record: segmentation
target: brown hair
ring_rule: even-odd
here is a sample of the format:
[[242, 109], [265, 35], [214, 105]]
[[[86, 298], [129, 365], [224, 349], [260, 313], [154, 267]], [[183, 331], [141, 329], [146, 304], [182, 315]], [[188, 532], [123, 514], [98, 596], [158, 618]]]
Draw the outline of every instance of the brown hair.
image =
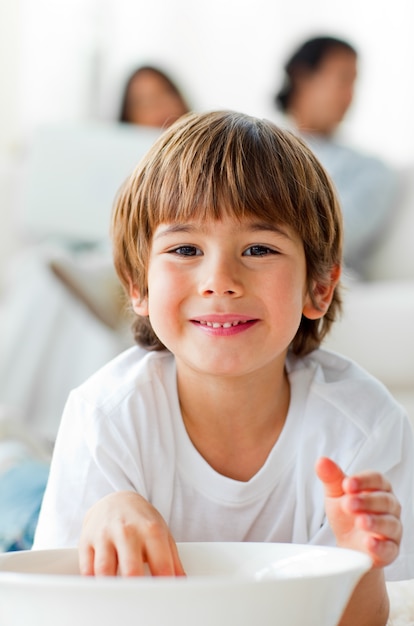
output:
[[[209, 113], [185, 115], [161, 135], [124, 185], [115, 204], [112, 223], [114, 261], [117, 272], [127, 292], [134, 285], [144, 299], [148, 293], [147, 278], [148, 259], [154, 231], [160, 223], [184, 221], [196, 217], [203, 219], [217, 219], [229, 213], [239, 219], [245, 216], [257, 216], [266, 221], [291, 227], [302, 239], [306, 258], [308, 287], [311, 297], [314, 283], [329, 284], [332, 269], [341, 263], [342, 245], [342, 222], [340, 209], [330, 179], [321, 165], [303, 141], [269, 121], [230, 111], [218, 111]], [[297, 354], [305, 354], [318, 347], [342, 307], [339, 292], [336, 286], [331, 304], [322, 319], [313, 320], [303, 317], [291, 348]], [[164, 349], [146, 317], [137, 317], [134, 327], [136, 341], [148, 349]]]

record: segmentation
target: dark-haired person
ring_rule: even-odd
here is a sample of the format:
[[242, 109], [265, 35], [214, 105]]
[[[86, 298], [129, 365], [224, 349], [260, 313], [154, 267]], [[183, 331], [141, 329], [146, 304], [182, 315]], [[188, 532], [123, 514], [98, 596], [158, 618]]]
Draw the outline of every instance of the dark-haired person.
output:
[[328, 36], [311, 38], [297, 48], [285, 65], [283, 84], [275, 98], [277, 106], [286, 116], [291, 127], [300, 133], [328, 171], [337, 189], [344, 217], [344, 264], [363, 279], [365, 271], [365, 264], [376, 243], [383, 235], [391, 215], [398, 188], [396, 173], [381, 160], [369, 154], [363, 153], [341, 142], [335, 135], [352, 102], [357, 75], [358, 54], [355, 48], [344, 40]]
[[119, 118], [120, 122], [128, 123], [161, 128], [166, 128], [184, 114], [190, 110], [185, 98], [171, 78], [158, 68], [151, 66], [142, 66], [134, 71], [128, 79], [123, 94]]

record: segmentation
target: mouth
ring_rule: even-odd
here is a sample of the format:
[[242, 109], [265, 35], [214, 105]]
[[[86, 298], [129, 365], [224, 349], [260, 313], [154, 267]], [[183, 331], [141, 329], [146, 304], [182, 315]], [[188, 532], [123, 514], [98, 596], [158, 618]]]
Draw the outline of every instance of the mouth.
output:
[[200, 316], [198, 316], [190, 320], [193, 324], [208, 333], [221, 336], [232, 336], [250, 328], [259, 321], [257, 318], [250, 317], [246, 314], [218, 313], [213, 313]]
[[210, 338], [223, 339], [231, 339], [243, 335], [256, 325], [260, 319], [249, 317], [245, 315], [219, 314], [212, 314], [201, 317], [191, 319], [190, 321], [201, 333]]
[[248, 320], [238, 320], [221, 322], [217, 321], [197, 320], [193, 320], [197, 323], [201, 325], [216, 329], [220, 328], [224, 328], [226, 329], [245, 324], [255, 321], [250, 319]]

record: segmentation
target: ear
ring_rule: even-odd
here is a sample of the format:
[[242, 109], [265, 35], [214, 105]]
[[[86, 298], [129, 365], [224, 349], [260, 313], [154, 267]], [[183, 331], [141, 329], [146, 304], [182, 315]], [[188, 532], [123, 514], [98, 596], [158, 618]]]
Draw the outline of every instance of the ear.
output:
[[330, 272], [329, 279], [326, 283], [316, 282], [315, 283], [312, 288], [313, 294], [312, 292], [313, 298], [311, 298], [311, 294], [307, 293], [302, 313], [307, 319], [319, 319], [324, 316], [330, 305], [334, 294], [334, 291], [339, 282], [341, 273], [341, 268], [339, 265], [335, 265]]
[[142, 298], [140, 293], [136, 286], [131, 285], [129, 291], [132, 307], [135, 313], [140, 316], [145, 317], [149, 315], [148, 306], [148, 298], [146, 297]]

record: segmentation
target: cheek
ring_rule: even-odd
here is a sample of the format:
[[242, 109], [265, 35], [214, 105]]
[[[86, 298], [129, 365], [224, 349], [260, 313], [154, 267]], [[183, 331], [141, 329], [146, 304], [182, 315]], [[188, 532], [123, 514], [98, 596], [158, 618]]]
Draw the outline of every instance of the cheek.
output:
[[185, 292], [185, 282], [182, 276], [168, 266], [157, 267], [155, 264], [149, 271], [148, 278], [148, 306], [150, 319], [153, 325], [161, 323], [167, 318], [171, 321], [172, 315], [177, 316], [177, 312]]
[[265, 292], [267, 295], [268, 306], [273, 312], [274, 317], [283, 320], [291, 320], [294, 327], [300, 322], [307, 292], [304, 282], [295, 272], [291, 273], [287, 272], [276, 282], [271, 281], [267, 284]]

